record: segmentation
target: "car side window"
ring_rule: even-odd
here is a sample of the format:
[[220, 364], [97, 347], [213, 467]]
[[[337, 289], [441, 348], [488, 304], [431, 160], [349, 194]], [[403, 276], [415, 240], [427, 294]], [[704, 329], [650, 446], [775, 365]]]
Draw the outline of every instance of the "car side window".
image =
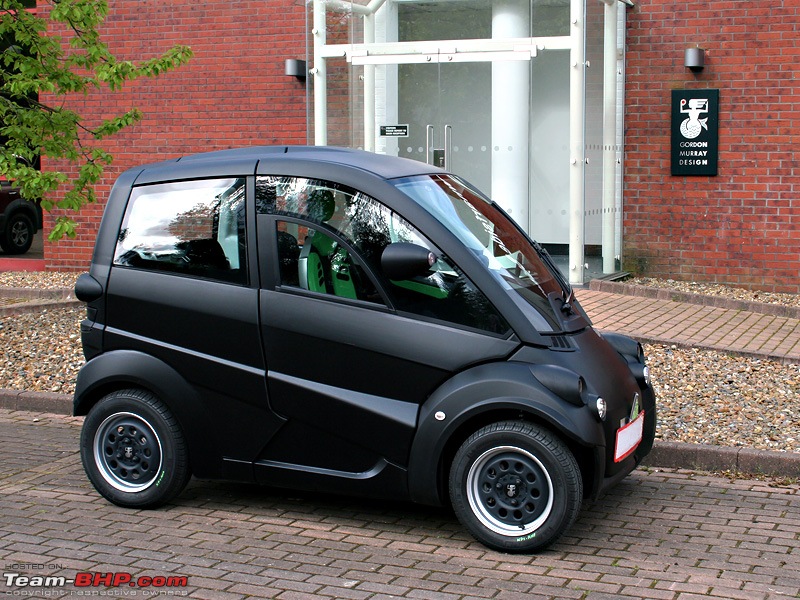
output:
[[[260, 176], [256, 182], [256, 203], [259, 214], [281, 215], [301, 219], [308, 226], [301, 226], [289, 221], [278, 220], [278, 242], [282, 284], [295, 285], [313, 291], [377, 302], [382, 302], [381, 297], [364, 270], [335, 239], [338, 235], [356, 250], [360, 260], [382, 284], [389, 300], [396, 310], [432, 319], [442, 320], [502, 335], [508, 331], [508, 325], [488, 300], [461, 271], [409, 222], [380, 202], [351, 188], [319, 180], [292, 177]], [[389, 279], [382, 274], [381, 257], [385, 247], [397, 242], [412, 243], [428, 249], [438, 257], [429, 274], [399, 281]]]
[[280, 283], [320, 293], [330, 294], [341, 298], [356, 299], [369, 302], [382, 303], [382, 298], [367, 274], [354, 257], [349, 249], [325, 231], [292, 222], [277, 221], [278, 258], [280, 269]]
[[116, 247], [114, 261], [115, 265], [155, 271], [163, 271], [241, 284], [247, 284], [245, 214], [245, 180], [226, 178], [152, 185], [134, 188], [126, 210]]

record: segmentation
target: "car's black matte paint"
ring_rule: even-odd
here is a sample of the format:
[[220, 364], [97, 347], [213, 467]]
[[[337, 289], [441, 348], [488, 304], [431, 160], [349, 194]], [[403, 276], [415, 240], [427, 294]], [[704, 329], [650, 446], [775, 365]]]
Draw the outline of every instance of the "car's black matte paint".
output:
[[[257, 147], [195, 155], [131, 169], [120, 175], [111, 192], [98, 235], [90, 273], [79, 278], [75, 293], [87, 303], [87, 315], [81, 326], [86, 364], [78, 376], [73, 413], [86, 416], [101, 399], [119, 390], [140, 389], [153, 396], [178, 425], [187, 444], [190, 468], [194, 476], [260, 482], [272, 485], [401, 499], [445, 505], [450, 461], [470, 436], [494, 423], [527, 422], [533, 426], [520, 429], [562, 442], [579, 464], [585, 496], [594, 496], [628, 474], [650, 450], [655, 432], [655, 396], [647, 381], [641, 346], [627, 337], [595, 332], [572, 292], [537, 245], [542, 264], [562, 287], [537, 300], [560, 331], [539, 330], [530, 315], [536, 309], [508, 290], [487, 266], [488, 261], [396, 185], [396, 181], [444, 171], [414, 161], [337, 148]], [[115, 259], [115, 248], [130, 235], [147, 236], [147, 231], [129, 231], [122, 227], [137, 195], [163, 183], [243, 181], [245, 219], [227, 253], [243, 276], [231, 280], [181, 268], [198, 258], [177, 252], [180, 243], [141, 250], [146, 259], [161, 256], [176, 268], [169, 272]], [[262, 176], [318, 181], [369, 196], [416, 227], [433, 247], [429, 249], [403, 242], [387, 254], [393, 266], [384, 273], [334, 228], [296, 214], [272, 214], [256, 207], [256, 181]], [[433, 261], [446, 256], [501, 317], [495, 330], [463, 325], [423, 311], [415, 314], [398, 310], [390, 291], [393, 277], [424, 276], [428, 250]], [[280, 280], [278, 227], [306, 232], [308, 246], [315, 228], [326, 232], [365, 274], [377, 293], [368, 300], [319, 292]], [[635, 397], [645, 412], [643, 439], [630, 457], [614, 462], [616, 430], [636, 415]], [[169, 224], [177, 241], [193, 221], [180, 214]], [[221, 215], [213, 217], [214, 236], [223, 243]], [[607, 401], [608, 415], [602, 420], [595, 404], [600, 396]]]
[[409, 488], [412, 499], [420, 503], [441, 504], [439, 481], [441, 465], [440, 460], [451, 441], [458, 438], [458, 432], [472, 432], [474, 427], [466, 427], [470, 423], [487, 423], [495, 415], [513, 415], [517, 418], [526, 418], [545, 424], [569, 439], [588, 447], [602, 447], [604, 443], [601, 426], [584, 407], [578, 407], [557, 396], [538, 381], [532, 373], [530, 364], [514, 361], [481, 365], [457, 374], [436, 390], [422, 407], [417, 435], [412, 450], [409, 466]]

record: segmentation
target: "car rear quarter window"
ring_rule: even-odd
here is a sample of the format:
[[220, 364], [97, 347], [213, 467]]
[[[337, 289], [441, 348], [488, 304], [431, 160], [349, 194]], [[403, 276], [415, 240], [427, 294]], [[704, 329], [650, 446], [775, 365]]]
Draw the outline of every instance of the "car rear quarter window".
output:
[[152, 185], [134, 188], [129, 201], [117, 242], [114, 260], [116, 266], [167, 272], [240, 284], [247, 284], [245, 217], [245, 180], [241, 178], [226, 178]]

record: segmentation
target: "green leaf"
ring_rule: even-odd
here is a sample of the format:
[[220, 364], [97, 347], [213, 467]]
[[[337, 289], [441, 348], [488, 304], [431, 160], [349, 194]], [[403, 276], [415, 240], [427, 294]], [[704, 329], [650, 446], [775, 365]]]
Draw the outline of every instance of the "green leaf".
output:
[[[136, 108], [105, 118], [99, 125], [89, 126], [81, 114], [64, 108], [64, 98], [71, 94], [84, 94], [97, 89], [113, 92], [120, 90], [125, 83], [141, 77], [154, 77], [183, 65], [192, 58], [192, 50], [185, 46], [174, 46], [157, 57], [142, 61], [118, 57], [110, 52], [99, 31], [108, 13], [108, 2], [104, 0], [47, 0], [50, 11], [31, 12], [18, 0], [3, 0], [0, 10], [0, 141], [4, 142], [0, 155], [0, 175], [14, 181], [24, 198], [41, 200], [44, 210], [58, 209], [75, 212], [96, 199], [94, 188], [113, 158], [99, 143], [142, 119], [142, 112]], [[34, 166], [39, 156], [68, 161], [78, 168], [67, 171], [40, 172]], [[69, 216], [59, 216], [47, 239], [56, 240], [64, 236], [74, 237], [76, 224]], [[40, 95], [45, 95], [51, 101], [47, 105], [39, 101]]]

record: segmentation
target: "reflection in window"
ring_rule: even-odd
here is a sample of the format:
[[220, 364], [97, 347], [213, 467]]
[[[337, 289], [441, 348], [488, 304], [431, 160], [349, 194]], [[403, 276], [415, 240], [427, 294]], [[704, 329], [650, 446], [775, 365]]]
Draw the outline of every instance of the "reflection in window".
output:
[[[278, 241], [282, 283], [342, 297], [351, 297], [378, 302], [382, 300], [359, 263], [365, 266], [383, 286], [385, 295], [396, 310], [432, 319], [446, 321], [499, 334], [507, 333], [508, 325], [485, 297], [449, 258], [445, 256], [406, 219], [371, 197], [350, 188], [312, 179], [266, 176], [257, 178], [256, 203], [260, 213], [282, 215], [302, 220], [303, 225], [287, 221], [278, 221]], [[383, 275], [380, 262], [383, 251], [389, 244], [398, 242], [412, 243], [425, 248], [439, 257], [428, 274], [401, 281], [390, 280]], [[334, 240], [338, 235], [357, 252], [357, 260]], [[337, 260], [347, 271], [347, 276], [337, 269]]]
[[539, 331], [560, 331], [561, 323], [555, 308], [557, 302], [566, 303], [571, 293], [567, 283], [560, 280], [556, 268], [550, 268], [543, 251], [538, 250], [514, 223], [494, 205], [452, 175], [427, 175], [396, 179], [395, 185], [429, 212], [481, 259], [500, 284], [507, 292], [521, 296], [535, 311], [528, 314]]
[[116, 265], [180, 273], [238, 283], [246, 283], [245, 188], [243, 179], [219, 179], [154, 185], [135, 188], [129, 202], [118, 241], [114, 261]]
[[321, 231], [293, 223], [277, 221], [278, 258], [281, 284], [301, 288], [315, 292], [333, 295], [341, 298], [356, 299], [370, 302], [383, 303], [382, 298], [362, 267], [354, 258], [348, 249], [331, 236]]

